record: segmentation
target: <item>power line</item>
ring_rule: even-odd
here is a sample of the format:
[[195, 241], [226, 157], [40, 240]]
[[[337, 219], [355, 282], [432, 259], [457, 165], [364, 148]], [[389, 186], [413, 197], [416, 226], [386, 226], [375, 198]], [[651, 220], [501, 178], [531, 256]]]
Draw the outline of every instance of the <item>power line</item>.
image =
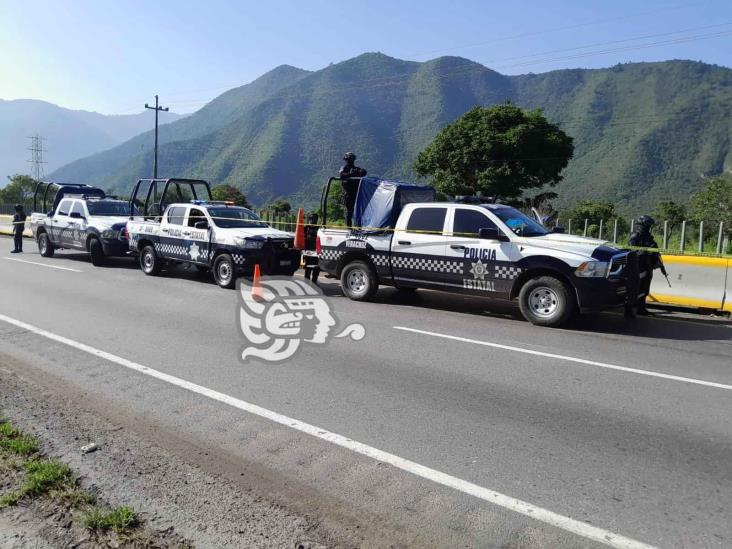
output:
[[[488, 45], [500, 43], [528, 37], [552, 33], [608, 23], [616, 22], [655, 14], [661, 12], [665, 12], [693, 7], [695, 4], [680, 5], [664, 7], [649, 11], [628, 15], [611, 18], [597, 20], [565, 26], [544, 29], [532, 32], [516, 34], [497, 38], [491, 40], [432, 50], [404, 54], [404, 57], [409, 57], [450, 51], [484, 45]], [[229, 84], [223, 84], [214, 88], [194, 90], [171, 95], [173, 97], [195, 93], [214, 92], [221, 90], [225, 91], [245, 85], [240, 82]], [[171, 102], [170, 104], [200, 103], [202, 101], [196, 100], [186, 100], [188, 101]], [[700, 30], [698, 28], [689, 30]], [[675, 31], [677, 33], [686, 31]]]
[[47, 152], [43, 147], [43, 142], [47, 139], [37, 134], [26, 138], [31, 140], [31, 145], [27, 148], [31, 153], [31, 157], [28, 161], [32, 166], [32, 175], [35, 181], [41, 181], [45, 176], [43, 164], [47, 163], [43, 159], [43, 153]]
[[[608, 46], [652, 38], [677, 35], [683, 33], [732, 26], [732, 21], [719, 24], [710, 25], [630, 38], [626, 39], [595, 43], [561, 50], [554, 50], [521, 56], [494, 60], [490, 63], [499, 63], [521, 59], [530, 59], [526, 61], [494, 65], [495, 68], [512, 68], [609, 54], [624, 51], [640, 50], [655, 47], [685, 43], [727, 36], [732, 35], [732, 30], [678, 37], [668, 40], [643, 43], [578, 53], [570, 55], [536, 59], [528, 58], [556, 53], [573, 51], [602, 46]], [[309, 92], [293, 93], [288, 93], [286, 89], [277, 94], [272, 98], [287, 99], [292, 99], [300, 97], [332, 95], [344, 92], [369, 88], [389, 87], [402, 84], [415, 76], [416, 72], [409, 72], [404, 74], [386, 77], [379, 77], [367, 79], [345, 86], [331, 86], [314, 94]], [[442, 72], [430, 76], [441, 79], [448, 78], [456, 75], [477, 72], [483, 69], [491, 69], [480, 64], [476, 63], [470, 66]], [[211, 98], [207, 99], [173, 102], [172, 105], [198, 104], [210, 102]]]

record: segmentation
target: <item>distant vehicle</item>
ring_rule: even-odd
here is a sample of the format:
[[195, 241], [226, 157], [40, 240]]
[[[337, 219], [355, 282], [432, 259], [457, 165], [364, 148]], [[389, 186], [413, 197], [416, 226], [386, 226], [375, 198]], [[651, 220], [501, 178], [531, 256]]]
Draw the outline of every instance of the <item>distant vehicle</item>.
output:
[[234, 287], [237, 277], [252, 275], [256, 264], [260, 266], [262, 274], [293, 275], [300, 265], [300, 252], [294, 248], [294, 234], [274, 229], [250, 210], [230, 203], [213, 201], [208, 183], [201, 180], [175, 179], [147, 179], [137, 181], [129, 207], [138, 207], [139, 217], [132, 216], [127, 225], [130, 251], [138, 255], [141, 268], [148, 275], [157, 275], [165, 264], [190, 264], [203, 271], [211, 270], [217, 285], [226, 288]]
[[[321, 270], [340, 278], [343, 291], [352, 300], [369, 300], [381, 284], [408, 290], [426, 288], [518, 301], [522, 315], [530, 322], [544, 326], [561, 326], [575, 313], [623, 306], [631, 293], [638, 293], [639, 278], [649, 274], [638, 271], [634, 253], [609, 247], [604, 241], [562, 234], [562, 229], [552, 231], [516, 209], [506, 205], [482, 202], [478, 199], [459, 203], [434, 201], [434, 189], [367, 177], [361, 180], [356, 200], [354, 225], [363, 229], [320, 228], [316, 244]], [[329, 190], [324, 189], [322, 211], [327, 211]]]
[[45, 257], [52, 257], [56, 249], [68, 249], [88, 252], [92, 263], [96, 266], [102, 265], [107, 257], [121, 257], [129, 254], [129, 248], [125, 226], [129, 215], [129, 203], [106, 195], [103, 190], [92, 186], [77, 184], [65, 184], [40, 182], [36, 187], [33, 210], [30, 221], [31, 229], [38, 246], [40, 254]]

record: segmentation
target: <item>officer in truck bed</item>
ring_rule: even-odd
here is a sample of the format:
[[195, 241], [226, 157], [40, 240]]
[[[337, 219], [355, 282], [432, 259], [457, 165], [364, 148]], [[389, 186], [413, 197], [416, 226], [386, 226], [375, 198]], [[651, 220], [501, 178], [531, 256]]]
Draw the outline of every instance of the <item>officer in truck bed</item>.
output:
[[343, 188], [343, 197], [345, 210], [346, 226], [351, 228], [353, 219], [353, 212], [358, 188], [361, 178], [367, 175], [367, 171], [355, 165], [356, 155], [351, 152], [347, 152], [342, 159], [347, 163], [340, 170], [339, 175]]

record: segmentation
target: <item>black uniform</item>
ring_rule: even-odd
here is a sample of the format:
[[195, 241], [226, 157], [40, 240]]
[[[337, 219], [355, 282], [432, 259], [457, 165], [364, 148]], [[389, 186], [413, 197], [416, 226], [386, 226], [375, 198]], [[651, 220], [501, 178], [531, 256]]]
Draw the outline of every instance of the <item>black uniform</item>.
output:
[[[645, 301], [650, 292], [650, 288], [653, 275], [653, 270], [661, 267], [660, 255], [654, 252], [638, 251], [638, 268], [641, 273], [648, 272], [647, 276], [641, 279], [639, 283], [639, 292], [644, 295], [638, 301], [638, 312], [642, 314], [647, 313]], [[641, 222], [637, 231], [631, 234], [629, 243], [631, 246], [647, 248], [659, 248], [650, 231], [652, 224], [652, 219], [650, 224]]]
[[318, 214], [313, 214], [308, 217], [308, 223], [305, 227], [305, 248], [306, 252], [303, 255], [305, 266], [305, 278], [317, 284], [317, 280], [320, 272], [318, 257], [312, 254], [316, 249], [316, 243], [318, 228]]
[[346, 220], [346, 226], [352, 227], [353, 213], [358, 187], [360, 182], [360, 178], [367, 175], [366, 170], [355, 165], [356, 156], [351, 153], [347, 153], [344, 157], [346, 163], [341, 169], [339, 173], [339, 177], [342, 183], [343, 189], [343, 196]]
[[13, 217], [14, 239], [14, 249], [12, 253], [22, 253], [23, 234], [26, 218], [27, 217], [21, 205], [15, 205], [15, 213]]

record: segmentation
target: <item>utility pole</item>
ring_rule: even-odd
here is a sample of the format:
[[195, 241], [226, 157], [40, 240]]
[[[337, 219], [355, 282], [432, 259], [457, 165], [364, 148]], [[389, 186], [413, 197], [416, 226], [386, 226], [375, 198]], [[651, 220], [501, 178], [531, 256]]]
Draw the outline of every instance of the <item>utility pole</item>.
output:
[[149, 106], [146, 102], [145, 107], [146, 109], [150, 109], [155, 111], [155, 134], [154, 157], [154, 170], [153, 177], [156, 179], [158, 176], [158, 113], [161, 111], [168, 112], [170, 108], [159, 106], [159, 102], [158, 95], [155, 95], [155, 107]]
[[32, 175], [35, 181], [40, 181], [45, 177], [43, 166], [46, 163], [43, 159], [43, 151], [44, 153], [43, 144], [44, 138], [37, 134], [36, 135], [27, 137], [31, 140], [31, 144], [28, 149], [31, 153], [31, 159], [27, 161], [32, 164]]

